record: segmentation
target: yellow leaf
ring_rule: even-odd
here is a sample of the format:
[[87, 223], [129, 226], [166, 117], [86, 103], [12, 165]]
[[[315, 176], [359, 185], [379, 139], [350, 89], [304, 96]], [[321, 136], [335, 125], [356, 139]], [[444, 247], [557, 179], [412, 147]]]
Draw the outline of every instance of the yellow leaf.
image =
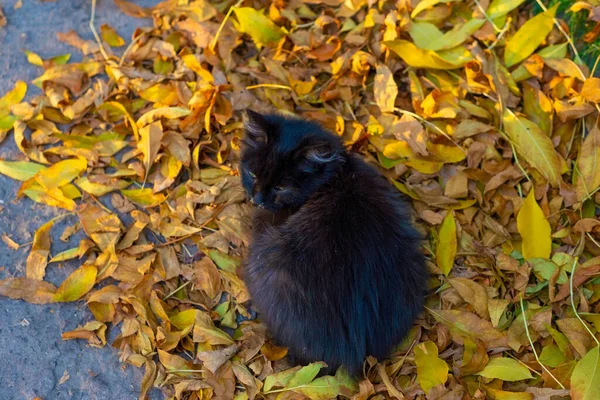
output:
[[34, 65], [39, 66], [43, 66], [43, 61], [41, 57], [37, 54], [27, 50], [24, 50], [25, 55], [26, 54], [28, 62]]
[[551, 228], [542, 210], [536, 202], [533, 189], [529, 193], [517, 215], [517, 227], [522, 239], [522, 254], [525, 259], [534, 258], [549, 258], [551, 253]]
[[103, 109], [108, 110], [115, 111], [124, 116], [128, 121], [134, 134], [135, 139], [139, 141], [138, 127], [130, 113], [127, 110], [122, 104], [115, 101], [108, 102], [104, 102], [98, 109]]
[[495, 19], [503, 16], [515, 9], [526, 0], [493, 0], [490, 4], [486, 11], [488, 18]]
[[419, 344], [414, 348], [415, 362], [417, 369], [417, 375], [419, 383], [424, 392], [427, 393], [434, 387], [446, 383], [448, 376], [448, 366], [445, 361], [438, 357], [438, 349], [435, 343], [428, 341]]
[[457, 252], [457, 246], [456, 223], [452, 211], [448, 211], [442, 222], [439, 232], [439, 239], [436, 248], [436, 261], [438, 266], [446, 276], [448, 276], [454, 264], [454, 260]]
[[54, 224], [54, 220], [50, 220], [50, 221], [41, 226], [35, 233], [31, 250], [26, 262], [26, 278], [40, 281], [44, 279], [46, 266], [47, 266], [51, 243], [50, 230]]
[[27, 84], [22, 81], [17, 81], [14, 88], [8, 92], [2, 97], [0, 99], [0, 118], [5, 116], [10, 113], [10, 107], [21, 102], [25, 96], [27, 89]]
[[411, 18], [415, 19], [414, 18], [423, 11], [436, 5], [442, 3], [449, 3], [458, 1], [456, 0], [421, 0], [415, 7], [412, 12], [411, 14]]
[[504, 55], [504, 62], [507, 68], [508, 68], [524, 60], [528, 57], [535, 51], [537, 47], [543, 43], [546, 37], [551, 31], [554, 25], [554, 18], [558, 5], [558, 4], [528, 20], [507, 42]]
[[36, 202], [65, 209], [70, 211], [74, 211], [76, 207], [76, 203], [66, 195], [61, 188], [45, 189], [35, 181], [30, 186], [23, 188], [20, 192]]
[[130, 185], [130, 183], [126, 181], [122, 180], [117, 180], [112, 183], [106, 185], [93, 182], [90, 181], [87, 176], [76, 179], [75, 184], [78, 186], [84, 191], [95, 196], [102, 196], [113, 191], [123, 189]]
[[112, 47], [120, 47], [126, 44], [125, 40], [121, 37], [119, 35], [114, 29], [107, 24], [102, 24], [100, 28], [102, 40]]
[[600, 185], [600, 130], [596, 124], [588, 134], [580, 148], [579, 156], [577, 160], [577, 170], [574, 174], [577, 198], [580, 202], [585, 199], [593, 193]]
[[156, 120], [161, 118], [174, 119], [189, 115], [191, 110], [181, 107], [165, 107], [152, 110], [148, 112], [138, 119], [137, 123], [137, 127], [142, 128], [142, 127], [151, 123]]
[[393, 112], [395, 106], [394, 105], [398, 93], [398, 89], [393, 77], [393, 75], [387, 66], [382, 64], [377, 67], [374, 84], [374, 91], [375, 99], [382, 112]]
[[145, 175], [148, 176], [151, 167], [159, 151], [163, 134], [162, 125], [160, 121], [156, 121], [139, 129], [140, 139], [137, 146], [143, 155], [143, 161], [145, 169]]
[[60, 161], [46, 169], [40, 171], [32, 178], [44, 188], [47, 189], [52, 189], [64, 186], [69, 183], [81, 174], [87, 167], [87, 160], [80, 158], [75, 159], [71, 159]]
[[144, 90], [140, 90], [138, 93], [140, 97], [151, 102], [163, 104], [171, 106], [175, 106], [179, 103], [179, 99], [175, 87], [171, 84], [159, 83]]
[[135, 203], [140, 205], [149, 207], [157, 205], [165, 201], [166, 197], [162, 194], [154, 194], [150, 188], [146, 188], [142, 189], [121, 190], [121, 193], [128, 199]]
[[434, 161], [419, 159], [411, 159], [405, 162], [404, 164], [416, 170], [421, 173], [426, 174], [434, 174], [440, 171], [444, 164], [443, 162]]
[[213, 83], [214, 79], [212, 75], [209, 71], [202, 67], [202, 66], [194, 54], [183, 55], [182, 57], [184, 64], [206, 82]]
[[433, 51], [420, 49], [411, 42], [404, 40], [397, 40], [393, 41], [381, 42], [388, 47], [405, 61], [410, 66], [416, 68], [427, 68], [447, 70], [456, 69], [462, 67], [468, 62], [472, 60], [472, 56], [465, 56], [460, 47], [447, 52], [443, 52], [437, 53]]
[[541, 131], [539, 127], [527, 119], [522, 117], [518, 117], [508, 109], [506, 109], [503, 116], [503, 121], [508, 137], [515, 145], [519, 155], [546, 178], [555, 188], [561, 180], [561, 162], [559, 157], [550, 138]]
[[461, 147], [453, 145], [449, 146], [427, 142], [427, 149], [430, 153], [432, 155], [440, 161], [444, 163], [456, 163], [460, 162], [466, 158], [466, 154]]
[[54, 296], [54, 302], [71, 302], [79, 299], [91, 290], [95, 283], [97, 274], [97, 268], [93, 265], [83, 265], [73, 272], [60, 286], [57, 290]]
[[259, 48], [266, 45], [279, 41], [285, 34], [283, 30], [276, 25], [260, 11], [250, 7], [235, 7], [234, 12], [237, 18], [238, 22], [237, 30], [243, 33], [248, 33]]
[[587, 101], [595, 103], [600, 103], [600, 79], [593, 77], [586, 80], [583, 85], [581, 93], [582, 97]]

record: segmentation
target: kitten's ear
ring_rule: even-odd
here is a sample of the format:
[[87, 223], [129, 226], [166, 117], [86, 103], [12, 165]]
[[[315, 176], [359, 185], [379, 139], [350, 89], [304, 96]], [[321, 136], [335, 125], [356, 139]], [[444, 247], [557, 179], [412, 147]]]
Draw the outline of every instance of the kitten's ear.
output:
[[267, 143], [269, 125], [264, 116], [258, 113], [251, 110], [246, 110], [244, 121], [246, 135], [250, 142], [257, 143]]

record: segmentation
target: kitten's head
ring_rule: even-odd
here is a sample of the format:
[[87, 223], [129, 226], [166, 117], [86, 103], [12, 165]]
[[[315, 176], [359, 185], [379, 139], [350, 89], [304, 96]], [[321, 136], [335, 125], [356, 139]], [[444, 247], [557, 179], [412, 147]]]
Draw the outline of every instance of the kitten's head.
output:
[[242, 182], [251, 202], [262, 208], [273, 211], [289, 207], [298, 207], [305, 203], [310, 195], [323, 184], [330, 180], [345, 159], [345, 151], [338, 137], [328, 132], [315, 123], [300, 119], [288, 118], [277, 115], [263, 115], [248, 110], [245, 126], [246, 135], [243, 141], [244, 146], [241, 155], [241, 168]]

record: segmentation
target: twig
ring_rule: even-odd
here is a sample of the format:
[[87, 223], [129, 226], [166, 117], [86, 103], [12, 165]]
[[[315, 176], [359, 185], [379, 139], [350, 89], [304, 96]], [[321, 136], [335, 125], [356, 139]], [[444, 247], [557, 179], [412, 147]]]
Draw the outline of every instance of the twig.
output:
[[162, 299], [164, 301], [171, 297], [172, 296], [177, 292], [185, 287], [191, 283], [193, 281], [189, 281], [181, 285], [166, 296]]
[[90, 19], [89, 26], [92, 32], [99, 47], [99, 49], [102, 55], [107, 63], [109, 60], [109, 58], [103, 46], [101, 39], [96, 30], [94, 26], [95, 15], [96, 5], [97, 0], [92, 0], [92, 5]]
[[524, 324], [526, 335], [528, 339], [535, 357], [538, 363], [555, 381], [564, 391], [566, 389], [561, 382], [548, 370], [546, 366], [542, 364], [540, 360], [536, 349], [530, 335], [527, 322], [527, 319], [523, 303], [523, 297], [521, 293], [520, 298], [520, 305], [523, 317]]
[[118, 64], [120, 66], [122, 66], [125, 60], [126, 55], [128, 55], [128, 54], [136, 43], [140, 40], [143, 35], [144, 34], [141, 34], [138, 36], [133, 40], [131, 42], [122, 54]]
[[270, 84], [264, 83], [266, 84], [260, 84], [248, 86], [245, 88], [248, 90], [260, 88], [264, 88], [283, 89], [291, 91], [292, 91], [292, 88], [288, 86], [276, 84]]
[[520, 163], [518, 157], [516, 149], [512, 141], [508, 136], [507, 134], [506, 137], [507, 138], [513, 152], [514, 158], [515, 158], [515, 162], [521, 171], [529, 182], [532, 182], [530, 178], [527, 173], [523, 167]]
[[510, 25], [512, 22], [512, 18], [508, 17], [506, 22], [504, 26], [498, 34], [496, 39], [491, 45], [487, 47], [488, 50], [492, 50], [499, 42], [510, 27]]
[[474, 1], [478, 8], [485, 18], [493, 27], [496, 32], [500, 32], [501, 30], [495, 24], [492, 19], [488, 16], [486, 12], [483, 8], [478, 0], [474, 0]]
[[579, 257], [575, 257], [572, 268], [571, 272], [570, 281], [570, 291], [571, 305], [573, 309], [575, 315], [580, 321], [585, 328], [596, 343], [598, 347], [599, 345], [600, 347], [600, 342], [591, 331], [587, 325], [582, 319], [579, 315], [574, 303], [573, 288], [573, 281], [575, 269], [579, 259]]
[[234, 9], [238, 7], [242, 4], [243, 0], [239, 0], [234, 6], [230, 7], [215, 35], [215, 36], [209, 45], [209, 48], [213, 53], [218, 39], [226, 23]]

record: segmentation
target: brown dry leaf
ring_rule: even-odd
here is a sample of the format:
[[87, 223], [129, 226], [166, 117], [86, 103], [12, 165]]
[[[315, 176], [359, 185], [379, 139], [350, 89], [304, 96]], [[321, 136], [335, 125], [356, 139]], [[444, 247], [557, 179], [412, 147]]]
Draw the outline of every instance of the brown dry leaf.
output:
[[12, 298], [13, 299], [20, 299], [33, 304], [45, 304], [53, 302], [56, 290], [57, 290], [55, 286], [48, 282], [23, 278], [9, 278], [4, 280], [0, 280], [0, 295]]
[[51, 242], [50, 231], [54, 223], [54, 219], [41, 226], [35, 233], [31, 250], [26, 261], [26, 275], [28, 279], [43, 281], [45, 274], [45, 269], [47, 265]]

